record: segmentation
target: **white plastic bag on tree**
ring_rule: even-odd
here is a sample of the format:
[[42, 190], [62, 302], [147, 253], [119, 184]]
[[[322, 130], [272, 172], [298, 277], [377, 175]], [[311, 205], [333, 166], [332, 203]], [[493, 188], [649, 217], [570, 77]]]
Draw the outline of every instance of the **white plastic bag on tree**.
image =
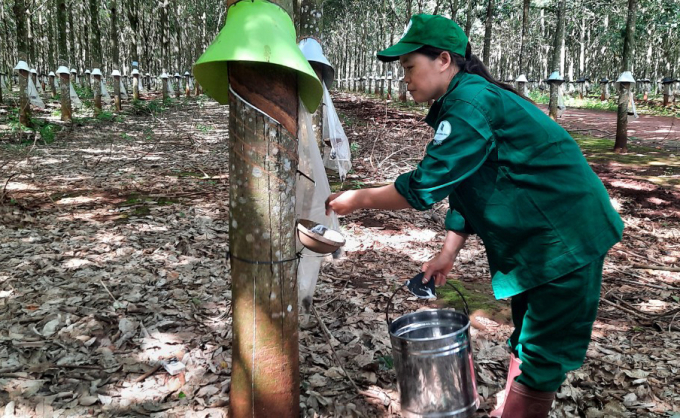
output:
[[323, 85], [324, 94], [323, 98], [324, 112], [323, 135], [324, 140], [329, 139], [331, 146], [330, 151], [324, 154], [324, 166], [338, 172], [341, 182], [345, 180], [348, 171], [351, 170], [351, 153], [349, 143], [334, 107], [330, 94], [325, 85]]
[[121, 98], [124, 100], [128, 100], [128, 97], [126, 89], [122, 80], [120, 80], [120, 90]]
[[639, 118], [639, 116], [636, 111], [636, 108], [634, 100], [634, 93], [631, 88], [629, 92], [629, 99], [627, 113], [627, 118], [628, 122], [631, 122], [638, 118]]
[[110, 104], [111, 102], [111, 98], [109, 94], [108, 93], [104, 80], [103, 79], [100, 83], [101, 97], [102, 102], [106, 104]]
[[70, 87], [70, 93], [71, 105], [73, 108], [77, 108], [77, 109], [82, 107], [82, 103], [77, 95], [72, 83], [69, 83]]
[[562, 117], [566, 109], [566, 106], [564, 100], [564, 90], [562, 86], [558, 86], [558, 93], [557, 114], [557, 118]]
[[[331, 193], [330, 187], [321, 156], [313, 131], [312, 117], [300, 100], [299, 111], [299, 138], [298, 147], [299, 161], [296, 191], [296, 215], [298, 219], [307, 219], [323, 225], [339, 232], [339, 222], [334, 212], [328, 217], [325, 213], [325, 201]], [[324, 256], [302, 248], [300, 263], [298, 267], [298, 284], [299, 306], [303, 307], [305, 311], [309, 311], [321, 264]]]
[[45, 106], [33, 82], [32, 77], [28, 76], [28, 94], [31, 104], [41, 109], [45, 109]]

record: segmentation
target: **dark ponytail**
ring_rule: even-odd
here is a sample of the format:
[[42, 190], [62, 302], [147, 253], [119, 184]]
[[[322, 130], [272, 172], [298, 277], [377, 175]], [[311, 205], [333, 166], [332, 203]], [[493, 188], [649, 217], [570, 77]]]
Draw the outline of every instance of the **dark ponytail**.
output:
[[[472, 54], [470, 43], [467, 44], [465, 57], [448, 51], [452, 58], [452, 60], [461, 71], [480, 76], [490, 83], [495, 85], [503, 89], [511, 92], [533, 103], [533, 101], [519, 92], [511, 85], [496, 80], [490, 73], [484, 64], [476, 55]], [[446, 50], [426, 45], [414, 52], [420, 53], [433, 60], [440, 56]]]

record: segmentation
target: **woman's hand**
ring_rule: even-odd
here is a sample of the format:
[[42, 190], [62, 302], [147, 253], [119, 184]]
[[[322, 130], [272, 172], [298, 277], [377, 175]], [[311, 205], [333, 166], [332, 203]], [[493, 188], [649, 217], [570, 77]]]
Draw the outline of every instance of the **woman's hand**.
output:
[[455, 258], [457, 253], [453, 254], [443, 251], [429, 261], [423, 264], [422, 269], [424, 273], [423, 283], [427, 283], [432, 277], [435, 281], [435, 286], [441, 286], [445, 284], [448, 273], [452, 270]]
[[327, 217], [332, 211], [339, 215], [346, 215], [360, 208], [358, 196], [362, 190], [350, 190], [331, 194], [325, 202], [326, 213]]

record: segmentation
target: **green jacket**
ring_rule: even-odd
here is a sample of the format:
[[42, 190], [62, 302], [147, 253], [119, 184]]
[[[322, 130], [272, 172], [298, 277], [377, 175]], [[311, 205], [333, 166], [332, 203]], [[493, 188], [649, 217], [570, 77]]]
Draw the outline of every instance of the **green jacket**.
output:
[[588, 164], [577, 144], [568, 133], [533, 104], [512, 93], [495, 86], [479, 76], [460, 72], [453, 78], [446, 94], [433, 104], [425, 121], [436, 130], [434, 140], [426, 147], [426, 154], [416, 169], [397, 178], [394, 186], [416, 210], [425, 210], [448, 196], [450, 205], [446, 220], [446, 230], [478, 234], [485, 244], [491, 272], [494, 293], [497, 298], [506, 298], [561, 277], [593, 261], [607, 252], [622, 236], [623, 222], [611, 204], [606, 189]]

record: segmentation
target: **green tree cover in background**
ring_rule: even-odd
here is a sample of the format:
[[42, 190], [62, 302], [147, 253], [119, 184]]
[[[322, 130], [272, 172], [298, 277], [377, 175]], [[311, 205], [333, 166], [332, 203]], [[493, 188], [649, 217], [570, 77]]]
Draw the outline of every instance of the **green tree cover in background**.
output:
[[[410, 14], [420, 12], [441, 14], [452, 18], [465, 28], [469, 6], [473, 12], [470, 36], [474, 53], [482, 57], [487, 7], [490, 2], [483, 0], [326, 0], [324, 8], [325, 43], [331, 60], [337, 67], [339, 78], [352, 77], [372, 74], [383, 75], [388, 71], [399, 71], [397, 64], [384, 66], [375, 59], [375, 52], [389, 45], [393, 36], [397, 38], [401, 36]], [[603, 77], [616, 78], [620, 72], [628, 3], [624, 0], [568, 0], [567, 5], [562, 74], [569, 80], [587, 77], [593, 81]], [[635, 77], [657, 81], [667, 76], [680, 77], [680, 3], [676, 0], [640, 0], [635, 31], [636, 37], [632, 67]], [[499, 0], [494, 2], [492, 38], [489, 67], [493, 75], [502, 80], [515, 79], [519, 74], [523, 9], [523, 0]], [[548, 74], [556, 23], [557, 0], [532, 0], [530, 4], [527, 36], [523, 59], [528, 79], [544, 79]]]
[[[189, 0], [67, 0], [68, 26], [68, 55], [71, 67], [78, 69], [79, 73], [92, 68], [97, 60], [97, 48], [101, 45], [102, 70], [108, 74], [116, 66], [130, 74], [132, 61], [138, 60], [142, 71], [157, 74], [164, 70], [175, 72], [186, 72], [214, 38], [224, 23], [226, 7], [223, 1]], [[57, 26], [57, 0], [16, 0], [27, 3], [28, 61], [30, 66], [45, 74], [56, 69], [59, 54]], [[0, 4], [0, 72], [10, 73], [17, 61], [17, 47], [16, 24], [12, 10], [15, 0], [2, 0]], [[114, 62], [112, 23], [112, 12], [117, 10], [118, 44], [119, 62]], [[93, 33], [100, 33], [99, 43], [95, 39]], [[97, 12], [96, 19], [92, 19], [91, 11]], [[91, 25], [98, 22], [98, 31]]]
[[[226, 4], [222, 1], [190, 0], [97, 0], [94, 9], [87, 0], [71, 0], [67, 2], [68, 22], [68, 56], [79, 72], [92, 68], [96, 53], [94, 36], [99, 32], [103, 67], [108, 73], [115, 64], [128, 73], [132, 60], [138, 60], [143, 71], [158, 73], [164, 69], [185, 72], [215, 37], [225, 20]], [[397, 65], [383, 66], [375, 60], [375, 52], [397, 40], [401, 35], [410, 15], [419, 12], [441, 14], [455, 19], [463, 28], [470, 24], [470, 38], [476, 54], [482, 55], [488, 0], [325, 0], [323, 7], [323, 42], [340, 78], [400, 71]], [[616, 77], [620, 71], [627, 6], [626, 0], [569, 0], [567, 4], [563, 73], [567, 79]], [[521, 40], [523, 13], [523, 0], [498, 0], [493, 2], [493, 21], [489, 65], [491, 72], [501, 80], [514, 79], [520, 72], [519, 50], [524, 50], [523, 65], [529, 79], [544, 79], [548, 73], [556, 22], [556, 0], [534, 0], [530, 2], [527, 37], [523, 49]], [[680, 77], [680, 3], [676, 0], [641, 0], [638, 9], [633, 65], [635, 77], [656, 80], [669, 76]], [[56, 12], [57, 0], [23, 0], [27, 7], [28, 64], [44, 73], [55, 70], [59, 53]], [[0, 4], [0, 72], [10, 72], [17, 60], [16, 24], [12, 10], [15, 0], [3, 0]], [[111, 7], [117, 6], [119, 62], [114, 62]], [[98, 14], [99, 31], [92, 28], [92, 9]]]

